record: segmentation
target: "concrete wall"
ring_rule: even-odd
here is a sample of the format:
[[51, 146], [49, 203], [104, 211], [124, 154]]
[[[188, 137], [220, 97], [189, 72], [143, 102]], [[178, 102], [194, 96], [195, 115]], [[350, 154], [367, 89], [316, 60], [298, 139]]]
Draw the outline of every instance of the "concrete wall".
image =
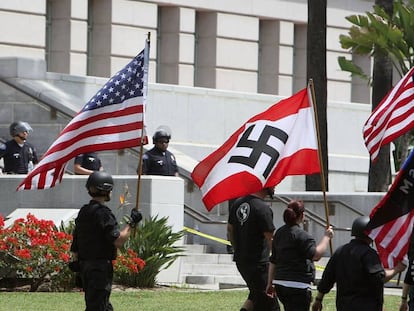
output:
[[[86, 176], [79, 176], [65, 175], [61, 184], [51, 189], [39, 190], [28, 190], [16, 192], [16, 188], [24, 176], [14, 175], [2, 175], [0, 179], [0, 195], [1, 201], [0, 214], [6, 217], [16, 210], [26, 209], [39, 218], [49, 220], [57, 220], [56, 224], [60, 226], [60, 220], [67, 221], [65, 217], [78, 215], [73, 213], [73, 209], [78, 209], [90, 200], [85, 188]], [[151, 216], [167, 217], [167, 224], [172, 227], [173, 232], [177, 232], [183, 229], [184, 221], [184, 210], [183, 179], [176, 177], [150, 176], [142, 176], [139, 207], [145, 219]], [[125, 214], [129, 214], [131, 209], [135, 206], [137, 178], [136, 176], [129, 176], [115, 175], [112, 200], [107, 204], [120, 222]], [[175, 262], [173, 266], [159, 274], [157, 278], [159, 282], [166, 282], [175, 283], [179, 282], [179, 273], [180, 259]], [[125, 193], [128, 189], [127, 201], [131, 203], [121, 207], [119, 199], [121, 194]], [[26, 217], [20, 213], [14, 213], [14, 217]], [[184, 238], [175, 245], [180, 246], [184, 244]]]

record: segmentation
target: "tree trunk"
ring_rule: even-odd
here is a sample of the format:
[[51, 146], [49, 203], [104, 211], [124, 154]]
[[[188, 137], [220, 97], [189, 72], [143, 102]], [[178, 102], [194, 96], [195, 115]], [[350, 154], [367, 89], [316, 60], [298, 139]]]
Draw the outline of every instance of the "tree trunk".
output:
[[[387, 55], [375, 55], [374, 59], [373, 78], [372, 105], [372, 110], [374, 110], [392, 87], [392, 63]], [[368, 191], [370, 192], [387, 191], [389, 185], [391, 181], [390, 174], [390, 144], [381, 147], [376, 163], [370, 163], [368, 182]], [[388, 14], [392, 14], [393, 7], [393, 0], [376, 0], [375, 3], [380, 6], [383, 7]]]
[[[318, 118], [321, 148], [320, 151], [322, 158], [322, 163], [325, 182], [325, 190], [328, 190], [328, 157], [327, 134], [327, 88], [326, 57], [326, 12], [327, 0], [308, 0], [308, 17], [307, 40], [307, 79], [313, 79], [315, 88], [315, 98], [316, 96], [315, 108]], [[306, 191], [322, 191], [322, 182], [320, 174], [306, 175]]]

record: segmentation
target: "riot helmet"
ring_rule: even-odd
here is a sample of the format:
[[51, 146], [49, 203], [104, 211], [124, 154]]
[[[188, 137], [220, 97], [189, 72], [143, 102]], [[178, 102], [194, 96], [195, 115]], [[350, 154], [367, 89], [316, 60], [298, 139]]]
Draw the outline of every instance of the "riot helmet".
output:
[[153, 136], [153, 143], [155, 144], [159, 139], [164, 138], [168, 140], [172, 139], [171, 138], [171, 131], [168, 126], [162, 126], [158, 127]]
[[29, 133], [33, 131], [33, 130], [29, 124], [29, 123], [21, 121], [17, 121], [12, 123], [9, 128], [10, 134], [13, 138], [14, 137], [20, 134], [20, 133], [27, 132]]
[[90, 174], [87, 180], [86, 185], [88, 192], [92, 197], [95, 196], [105, 196], [107, 199], [108, 202], [110, 198], [109, 192], [110, 193], [113, 188], [113, 184], [114, 184], [112, 176], [108, 173], [101, 171], [95, 171], [91, 174]]
[[367, 236], [365, 233], [365, 231], [370, 220], [369, 216], [361, 216], [357, 218], [353, 221], [351, 232], [351, 236], [359, 237], [362, 238], [366, 238]]

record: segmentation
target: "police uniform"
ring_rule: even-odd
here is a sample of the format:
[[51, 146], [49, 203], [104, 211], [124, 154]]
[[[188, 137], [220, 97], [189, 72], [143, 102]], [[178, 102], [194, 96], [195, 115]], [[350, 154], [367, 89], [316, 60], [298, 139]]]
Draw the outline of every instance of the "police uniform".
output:
[[313, 259], [316, 252], [316, 242], [312, 236], [295, 224], [294, 226], [285, 225], [278, 229], [274, 236], [272, 244], [272, 253], [270, 260], [275, 266], [275, 279], [273, 280], [276, 290], [277, 296], [284, 306], [286, 310], [309, 310], [311, 299], [311, 284], [314, 280], [315, 276], [315, 269]]
[[170, 176], [174, 176], [178, 171], [176, 160], [174, 154], [167, 150], [163, 152], [155, 147], [143, 154], [143, 160], [142, 173], [146, 175], [155, 175]]
[[0, 158], [3, 158], [4, 162], [4, 167], [3, 172], [7, 174], [27, 174], [29, 170], [29, 163], [31, 160], [32, 164], [38, 164], [38, 159], [37, 155], [36, 150], [30, 143], [26, 142], [21, 146], [13, 139], [8, 141], [0, 146]]
[[80, 164], [80, 166], [86, 169], [93, 171], [99, 171], [102, 166], [101, 161], [96, 153], [84, 153], [86, 154], [81, 154], [75, 157], [74, 163], [76, 164]]
[[324, 294], [328, 293], [335, 283], [337, 288], [336, 303], [337, 310], [342, 311], [381, 311], [383, 306], [383, 282], [385, 275], [380, 259], [376, 251], [365, 242], [359, 239], [353, 239], [348, 243], [338, 248], [331, 257], [325, 269], [320, 282], [317, 287], [318, 291]]
[[275, 229], [273, 222], [273, 213], [269, 206], [260, 198], [250, 195], [235, 200], [230, 210], [228, 223], [233, 226], [233, 237], [235, 244], [234, 255], [233, 259], [241, 275], [245, 281], [249, 289], [249, 294], [248, 298], [253, 301], [256, 310], [279, 310], [279, 306], [276, 299], [273, 299], [266, 295], [269, 255], [268, 242], [264, 236], [264, 232], [273, 232]]
[[119, 225], [114, 215], [108, 207], [96, 201], [92, 200], [82, 207], [75, 221], [75, 226], [71, 251], [78, 254], [78, 258], [80, 265], [82, 284], [85, 294], [86, 310], [113, 310], [111, 303], [109, 301], [113, 277], [113, 269], [112, 262], [116, 257], [116, 249], [114, 242], [120, 235]]

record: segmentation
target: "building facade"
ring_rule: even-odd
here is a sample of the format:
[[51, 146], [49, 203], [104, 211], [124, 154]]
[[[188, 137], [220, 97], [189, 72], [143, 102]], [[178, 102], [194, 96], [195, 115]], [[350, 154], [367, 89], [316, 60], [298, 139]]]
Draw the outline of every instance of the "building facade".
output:
[[[151, 47], [150, 82], [212, 88], [227, 90], [288, 96], [306, 85], [307, 0], [236, 0], [216, 1], [194, 0], [169, 0], [147, 1], [121, 0], [1, 0], [0, 5], [0, 25], [4, 30], [0, 35], [0, 57], [13, 56], [46, 59], [47, 71], [75, 75], [109, 77], [122, 67], [143, 48], [145, 39], [150, 35]], [[347, 33], [349, 25], [344, 17], [372, 10], [373, 0], [328, 0], [327, 17], [327, 52], [328, 100], [363, 103], [370, 103], [370, 91], [366, 83], [340, 70], [337, 61], [338, 56], [353, 57], [340, 47], [338, 35]], [[369, 57], [356, 60], [363, 68], [370, 69], [371, 63]]]

